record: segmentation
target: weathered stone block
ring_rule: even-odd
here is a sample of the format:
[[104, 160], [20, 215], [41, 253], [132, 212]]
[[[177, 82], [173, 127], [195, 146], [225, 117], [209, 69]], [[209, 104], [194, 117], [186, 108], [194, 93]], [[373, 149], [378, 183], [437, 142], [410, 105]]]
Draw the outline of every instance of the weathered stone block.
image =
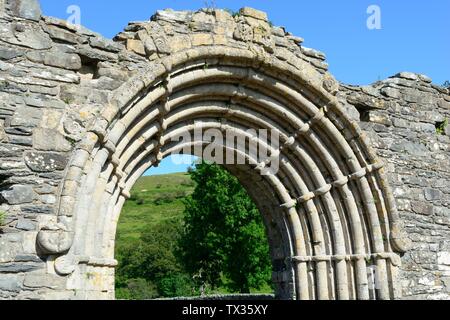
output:
[[386, 126], [390, 126], [392, 125], [392, 121], [390, 117], [384, 113], [375, 111], [369, 111], [365, 116], [364, 121], [368, 121], [368, 122], [381, 124]]
[[302, 49], [302, 53], [308, 57], [309, 57], [320, 60], [325, 60], [326, 58], [325, 54], [321, 52], [311, 48], [303, 47], [302, 45], [301, 51]]
[[20, 292], [22, 288], [23, 278], [24, 277], [20, 275], [2, 274], [0, 277], [0, 290], [2, 290], [12, 292]]
[[52, 39], [65, 43], [74, 44], [78, 44], [83, 39], [80, 35], [57, 26], [48, 25], [45, 27], [45, 31], [49, 34]]
[[65, 278], [63, 277], [51, 274], [33, 273], [27, 273], [24, 278], [23, 286], [30, 288], [42, 288], [42, 287], [54, 289], [62, 288], [65, 284]]
[[41, 262], [45, 262], [45, 258], [42, 258], [36, 255], [32, 254], [19, 254], [15, 257], [14, 261], [17, 262], [35, 262], [39, 263]]
[[79, 47], [77, 48], [77, 52], [80, 56], [85, 57], [91, 60], [98, 61], [115, 61], [118, 59], [118, 55], [114, 52], [106, 51], [94, 48], [91, 47], [86, 45], [86, 46]]
[[393, 121], [393, 125], [396, 127], [401, 128], [408, 128], [409, 126], [409, 122], [403, 119], [397, 118], [396, 117]]
[[132, 39], [128, 39], [127, 42], [127, 49], [136, 53], [140, 55], [145, 56], [146, 55], [146, 51], [143, 43], [141, 42], [143, 41]]
[[447, 294], [448, 293], [450, 293], [450, 277], [446, 277], [441, 279], [443, 283], [444, 287], [445, 286]]
[[252, 27], [248, 25], [243, 23], [239, 23], [236, 27], [236, 28], [234, 32], [234, 39], [248, 42], [246, 41], [252, 41], [253, 39], [253, 29]]
[[427, 155], [429, 151], [427, 147], [424, 145], [420, 143], [411, 142], [407, 141], [402, 141], [400, 142], [396, 142], [391, 146], [391, 150], [398, 152], [405, 152], [411, 155], [417, 156], [419, 157], [423, 157]]
[[411, 203], [411, 207], [414, 212], [422, 215], [426, 215], [429, 216], [433, 214], [433, 205], [425, 202], [418, 201], [414, 201]]
[[108, 51], [118, 53], [116, 52], [120, 52], [123, 48], [123, 45], [120, 44], [113, 41], [112, 40], [98, 37], [94, 37], [89, 40], [92, 47], [97, 48]]
[[17, 223], [16, 228], [20, 230], [28, 231], [32, 231], [36, 229], [36, 223], [30, 220], [26, 219], [19, 219], [19, 221]]
[[167, 54], [171, 53], [171, 50], [170, 45], [166, 37], [160, 36], [154, 36], [152, 35], [153, 40], [158, 52], [159, 53], [163, 54]]
[[181, 36], [177, 36], [173, 37], [170, 39], [170, 43], [171, 51], [174, 52], [178, 52], [187, 49], [191, 48], [191, 40], [189, 36], [187, 35], [183, 35]]
[[168, 10], [158, 10], [154, 16], [152, 18], [153, 21], [158, 20], [162, 20], [176, 22], [184, 22], [189, 21], [191, 20], [192, 12], [188, 11], [175, 11], [171, 9], [166, 9]]
[[[21, 208], [22, 212], [26, 214], [43, 215], [49, 215], [54, 214], [55, 211], [53, 206], [51, 205], [24, 205], [26, 206], [21, 206]], [[27, 230], [34, 230], [34, 228], [31, 228]]]
[[24, 158], [25, 162], [30, 169], [35, 172], [52, 172], [56, 170], [64, 170], [68, 161], [67, 156], [56, 153], [50, 152], [38, 152], [28, 151], [24, 153]]
[[[29, 272], [37, 270], [42, 269], [45, 267], [45, 263], [23, 263], [20, 262], [16, 263], [12, 263], [0, 264], [0, 274], [3, 273], [22, 273]], [[3, 277], [3, 274], [1, 278], [0, 276], [0, 281]]]
[[44, 32], [41, 28], [35, 25], [23, 24], [16, 24], [13, 31], [14, 37], [3, 38], [3, 40], [11, 44], [17, 45], [33, 49], [39, 50], [50, 49], [53, 44], [51, 39], [48, 34]]
[[209, 45], [213, 44], [213, 39], [211, 34], [207, 33], [197, 33], [199, 34], [195, 34], [191, 35], [191, 40], [192, 46], [198, 46]]
[[[124, 70], [117, 68], [117, 66], [104, 62], [100, 62], [98, 65], [97, 75], [100, 77], [104, 76], [107, 77], [118, 80], [125, 81], [127, 80], [128, 76], [128, 74], [126, 70]], [[156, 50], [156, 48], [154, 48], [154, 53]], [[153, 43], [151, 39], [149, 40]]]
[[211, 14], [207, 14], [206, 12], [200, 11], [202, 12], [195, 13], [192, 18], [192, 20], [189, 24], [190, 31], [191, 30], [195, 32], [211, 32], [214, 30], [215, 26], [215, 18], [216, 17]]
[[56, 204], [57, 198], [56, 200], [56, 196], [49, 194], [45, 194], [47, 195], [43, 195], [40, 197], [42, 202], [46, 204], [50, 204], [51, 205]]
[[433, 201], [440, 200], [442, 196], [442, 192], [438, 190], [430, 188], [425, 188], [424, 191], [425, 199], [429, 201]]
[[404, 199], [397, 199], [397, 209], [400, 211], [410, 211], [411, 209], [411, 204], [410, 200]]
[[40, 122], [42, 118], [42, 110], [34, 107], [25, 106], [21, 106], [17, 108], [17, 109], [12, 120], [11, 121], [11, 126], [15, 127], [22, 126], [33, 127], [37, 126]]
[[47, 65], [66, 69], [73, 70], [77, 70], [81, 69], [82, 65], [80, 56], [76, 54], [70, 54], [54, 51], [56, 52], [47, 52], [44, 56], [44, 64]]
[[31, 186], [25, 185], [14, 185], [10, 190], [2, 191], [1, 193], [2, 197], [6, 200], [6, 202], [12, 205], [18, 204], [29, 203], [33, 201], [34, 196], [33, 191]]
[[6, 133], [2, 124], [0, 122], [0, 142], [8, 140], [7, 139]]
[[3, 60], [8, 60], [13, 59], [18, 57], [23, 56], [24, 52], [16, 49], [4, 47], [3, 47], [1, 48], [0, 49], [0, 59]]
[[260, 20], [264, 21], [268, 21], [268, 18], [267, 13], [249, 7], [245, 7], [239, 10], [241, 15], [251, 17]]
[[13, 242], [8, 241], [0, 239], [0, 249], [1, 247], [0, 254], [0, 263], [10, 262], [14, 261], [14, 259], [17, 254], [21, 248], [21, 246], [19, 243]]
[[47, 151], [55, 151], [64, 152], [69, 151], [73, 148], [69, 141], [66, 140], [65, 137], [56, 130], [48, 129], [38, 128], [33, 131], [33, 147], [38, 150]]
[[450, 266], [450, 252], [442, 252], [438, 253], [438, 258], [437, 262], [439, 265], [446, 266]]
[[10, 7], [12, 14], [21, 18], [37, 21], [39, 21], [41, 17], [41, 10], [40, 5], [38, 0], [12, 0], [14, 1], [10, 1]]
[[33, 231], [29, 232], [23, 232], [23, 239], [22, 243], [23, 247], [23, 253], [28, 254], [36, 254], [36, 244], [37, 232]]
[[400, 99], [402, 96], [400, 91], [396, 89], [388, 87], [381, 89], [381, 93], [387, 97], [398, 99]]

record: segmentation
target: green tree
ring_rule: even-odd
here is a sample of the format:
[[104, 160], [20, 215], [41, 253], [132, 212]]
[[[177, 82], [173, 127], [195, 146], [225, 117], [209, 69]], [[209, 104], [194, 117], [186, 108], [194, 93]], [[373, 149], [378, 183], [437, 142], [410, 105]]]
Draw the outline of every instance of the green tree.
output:
[[201, 163], [196, 165], [194, 170], [189, 171], [192, 179], [197, 183], [193, 194], [185, 200], [185, 226], [179, 242], [182, 261], [187, 271], [197, 275], [200, 282], [216, 288], [222, 285], [223, 274], [230, 282], [226, 284], [230, 289], [244, 293], [249, 293], [251, 288], [258, 289], [270, 282], [271, 272], [268, 243], [261, 217], [256, 207], [237, 179], [220, 166], [213, 164]]
[[117, 251], [117, 258], [119, 262], [119, 266], [116, 273], [116, 298], [121, 299], [144, 300], [159, 297], [189, 296], [194, 294], [193, 288], [194, 284], [190, 277], [183, 270], [175, 255], [179, 235], [181, 231], [182, 225], [180, 221], [174, 222], [166, 222], [159, 224], [155, 227], [148, 227], [141, 235], [141, 239], [121, 246]]
[[118, 270], [119, 275], [125, 275], [129, 278], [137, 279], [141, 278], [154, 281], [164, 277], [169, 274], [180, 271], [180, 266], [174, 254], [175, 248], [177, 244], [177, 237], [181, 229], [181, 223], [170, 223], [166, 224], [160, 224], [143, 232], [139, 241], [127, 244], [119, 250], [119, 257], [118, 258], [120, 262]]
[[196, 289], [192, 279], [189, 274], [185, 273], [178, 272], [167, 276], [161, 279], [158, 283], [158, 290], [159, 294], [163, 297], [186, 297], [191, 296], [198, 295], [198, 290]]

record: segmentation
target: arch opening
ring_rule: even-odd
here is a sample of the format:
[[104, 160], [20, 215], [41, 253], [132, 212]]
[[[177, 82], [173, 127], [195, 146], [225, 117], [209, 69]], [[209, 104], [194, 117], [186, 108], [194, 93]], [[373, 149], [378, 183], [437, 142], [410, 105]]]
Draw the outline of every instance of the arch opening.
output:
[[[240, 203], [248, 203], [244, 208], [239, 205], [238, 210], [245, 210], [240, 213], [247, 217], [244, 222], [233, 221], [243, 227], [257, 228], [257, 233], [250, 236], [243, 230], [235, 230], [234, 234], [240, 234], [236, 239], [230, 234], [223, 239], [230, 246], [235, 246], [233, 241], [238, 241], [240, 246], [258, 248], [258, 253], [252, 253], [252, 259], [263, 261], [262, 267], [254, 266], [252, 261], [240, 256], [232, 260], [233, 268], [221, 266], [222, 282], [215, 287], [210, 287], [208, 282], [197, 281], [201, 275], [197, 272], [188, 271], [182, 259], [186, 243], [180, 242], [180, 234], [187, 235], [183, 228], [185, 221], [186, 201], [173, 197], [182, 190], [182, 199], [190, 198], [197, 189], [191, 174], [184, 172], [160, 175], [152, 175], [153, 167], [137, 180], [130, 193], [132, 197], [126, 201], [121, 213], [117, 231], [115, 253], [124, 256], [122, 250], [118, 250], [118, 245], [132, 242], [138, 247], [141, 242], [137, 239], [119, 241], [120, 226], [125, 230], [121, 236], [130, 234], [135, 228], [128, 225], [138, 217], [143, 228], [133, 232], [142, 236], [148, 241], [156, 242], [151, 232], [164, 232], [160, 235], [179, 250], [163, 246], [162, 250], [166, 250], [173, 254], [173, 262], [179, 269], [168, 268], [171, 272], [157, 278], [147, 275], [147, 287], [142, 283], [142, 288], [151, 289], [148, 284], [159, 284], [156, 290], [147, 290], [154, 292], [155, 296], [169, 294], [164, 297], [172, 298], [174, 293], [185, 296], [200, 296], [226, 292], [226, 296], [253, 297], [267, 299], [275, 293], [278, 299], [292, 299], [292, 281], [283, 281], [283, 277], [288, 269], [286, 265], [286, 257], [290, 256], [290, 249], [285, 247], [287, 240], [284, 220], [272, 214], [273, 209], [274, 195], [269, 193], [267, 188], [257, 188], [248, 182], [255, 180], [255, 175], [247, 165], [220, 165], [221, 171], [210, 159], [204, 164], [205, 159], [196, 158], [195, 166], [189, 162], [189, 172], [196, 169], [197, 165], [210, 174], [212, 172], [226, 178], [223, 182], [204, 174], [202, 179], [213, 179], [216, 185], [222, 185], [217, 189], [206, 188], [213, 193], [207, 196], [214, 198], [223, 192], [228, 196], [237, 197]], [[236, 280], [237, 273], [231, 276], [234, 282], [230, 283], [230, 278], [223, 278], [225, 270], [235, 270], [242, 262], [252, 280]], [[181, 281], [176, 290], [164, 291], [164, 280], [184, 274], [189, 277], [190, 281]], [[134, 291], [125, 289], [122, 276], [119, 291], [119, 299]], [[236, 219], [236, 211], [227, 212], [217, 209], [230, 221]], [[127, 275], [127, 265], [119, 264], [121, 276]], [[171, 233], [173, 225], [178, 233], [173, 235], [174, 240], [166, 238], [167, 233]], [[160, 166], [168, 168], [169, 155], [161, 161]], [[157, 203], [160, 196], [169, 198], [167, 203]], [[193, 221], [191, 208], [190, 226], [195, 229], [195, 217]], [[254, 283], [256, 286], [248, 286], [249, 291], [241, 291], [246, 284]], [[232, 193], [222, 190], [228, 186], [237, 193]], [[207, 224], [214, 230], [215, 222], [208, 220]], [[218, 217], [216, 213], [209, 212], [205, 215]], [[177, 170], [181, 171], [182, 165], [177, 163]], [[158, 220], [163, 211], [165, 218]], [[233, 205], [228, 199], [226, 207]], [[130, 220], [125, 218], [131, 213]], [[188, 163], [183, 162], [187, 170]], [[125, 254], [129, 260], [131, 254]], [[259, 232], [263, 229], [263, 237]], [[134, 250], [125, 246], [126, 250]], [[153, 257], [153, 249], [149, 255]], [[238, 189], [235, 180], [240, 185]], [[247, 243], [251, 238], [253, 243]], [[116, 298], [118, 288], [116, 283]], [[236, 289], [239, 284], [242, 289]], [[163, 256], [172, 257], [164, 253]], [[131, 286], [135, 279], [131, 279]], [[196, 254], [190, 251], [191, 256]], [[143, 211], [145, 211], [145, 222]], [[173, 162], [170, 168], [174, 167]]]
[[[278, 223], [280, 253], [273, 253], [273, 261], [282, 261], [288, 267], [277, 275], [280, 297], [300, 299], [387, 299], [400, 297], [396, 282], [399, 263], [398, 252], [402, 251], [401, 239], [397, 233], [398, 218], [392, 196], [383, 174], [383, 166], [367, 145], [357, 125], [350, 121], [332, 96], [307, 79], [301, 71], [279, 61], [269, 61], [238, 49], [224, 51], [219, 46], [175, 55], [156, 63], [117, 92], [111, 103], [78, 149], [68, 171], [60, 199], [62, 204], [59, 221], [67, 226], [66, 239], [67, 245], [53, 251], [66, 254], [57, 259], [60, 272], [82, 272], [81, 267], [108, 268], [107, 277], [113, 276], [115, 230], [120, 212], [132, 186], [145, 171], [169, 155], [187, 149], [200, 158], [212, 142], [210, 137], [198, 136], [195, 131], [200, 122], [203, 129], [220, 133], [229, 132], [245, 138], [241, 146], [213, 141], [216, 149], [245, 160], [243, 165], [226, 165], [227, 169], [239, 178], [264, 215]], [[266, 130], [272, 134], [266, 141], [251, 130]], [[264, 158], [253, 152], [252, 144], [267, 151]], [[52, 247], [45, 232], [40, 234], [43, 246]], [[109, 281], [102, 290], [109, 293], [111, 285]], [[179, 139], [184, 134], [190, 137], [187, 142]], [[274, 167], [276, 171], [268, 173], [266, 169]]]

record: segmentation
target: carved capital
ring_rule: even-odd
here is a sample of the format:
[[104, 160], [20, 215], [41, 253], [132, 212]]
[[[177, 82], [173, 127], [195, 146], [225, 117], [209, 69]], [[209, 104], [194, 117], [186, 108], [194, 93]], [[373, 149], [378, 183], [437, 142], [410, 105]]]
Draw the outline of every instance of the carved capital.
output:
[[72, 274], [75, 270], [79, 262], [78, 258], [72, 255], [64, 255], [57, 258], [54, 263], [54, 267], [56, 272], [60, 275], [64, 276]]
[[38, 244], [41, 250], [46, 254], [63, 254], [69, 251], [73, 243], [74, 236], [74, 232], [68, 231], [64, 226], [60, 225], [56, 225], [52, 226], [47, 226], [41, 229], [38, 234], [37, 239]]
[[406, 253], [409, 249], [410, 251], [412, 243], [411, 241], [408, 237], [407, 233], [405, 232], [403, 224], [399, 221], [395, 222], [394, 222], [391, 228], [391, 244], [393, 248], [393, 249], [399, 253]]

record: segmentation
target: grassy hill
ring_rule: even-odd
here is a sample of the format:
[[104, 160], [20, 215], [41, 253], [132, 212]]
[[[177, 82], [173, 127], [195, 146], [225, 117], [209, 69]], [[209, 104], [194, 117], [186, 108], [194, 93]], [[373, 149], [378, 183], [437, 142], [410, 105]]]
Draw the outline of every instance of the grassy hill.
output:
[[195, 186], [187, 173], [177, 173], [175, 174], [145, 177], [140, 178], [136, 183], [131, 192], [132, 198], [125, 203], [119, 222], [116, 239], [116, 248], [129, 241], [138, 240], [142, 232], [146, 227], [162, 223], [168, 220], [178, 220], [183, 218], [184, 205], [182, 199], [193, 192]]

